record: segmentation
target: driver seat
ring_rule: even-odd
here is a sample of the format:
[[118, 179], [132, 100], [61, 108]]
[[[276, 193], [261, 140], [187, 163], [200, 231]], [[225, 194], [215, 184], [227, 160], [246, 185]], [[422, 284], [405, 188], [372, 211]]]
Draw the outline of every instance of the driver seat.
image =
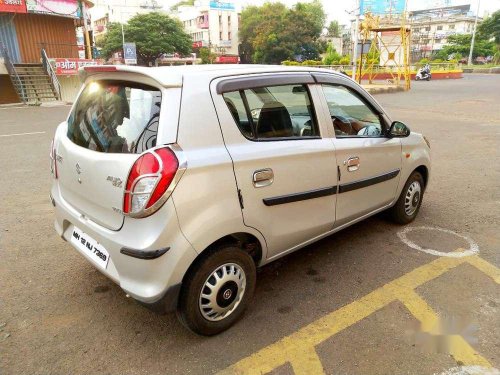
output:
[[282, 137], [291, 137], [294, 135], [293, 126], [290, 115], [286, 107], [281, 102], [275, 101], [271, 101], [265, 103], [260, 112], [256, 127], [257, 137], [267, 138]]

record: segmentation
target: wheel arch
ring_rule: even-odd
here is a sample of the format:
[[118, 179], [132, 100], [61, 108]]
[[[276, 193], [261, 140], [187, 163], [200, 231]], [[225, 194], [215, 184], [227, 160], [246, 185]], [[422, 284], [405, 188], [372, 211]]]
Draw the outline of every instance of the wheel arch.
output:
[[428, 168], [424, 165], [421, 165], [414, 169], [415, 170], [411, 173], [415, 172], [419, 172], [422, 176], [424, 180], [424, 188], [426, 188], [428, 183], [429, 176], [429, 172]]
[[228, 234], [214, 241], [199, 253], [188, 268], [183, 278], [183, 280], [198, 263], [211, 252], [216, 251], [216, 249], [224, 245], [232, 245], [237, 247], [248, 253], [252, 258], [257, 268], [263, 260], [263, 247], [259, 239], [253, 234], [246, 232], [237, 232], [235, 233]]

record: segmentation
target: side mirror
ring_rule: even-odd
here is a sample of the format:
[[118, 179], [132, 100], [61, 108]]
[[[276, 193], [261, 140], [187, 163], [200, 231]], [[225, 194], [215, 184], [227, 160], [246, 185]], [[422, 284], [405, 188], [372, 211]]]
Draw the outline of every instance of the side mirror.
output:
[[407, 137], [409, 136], [411, 132], [409, 128], [403, 123], [399, 121], [394, 121], [391, 125], [388, 133], [389, 137]]

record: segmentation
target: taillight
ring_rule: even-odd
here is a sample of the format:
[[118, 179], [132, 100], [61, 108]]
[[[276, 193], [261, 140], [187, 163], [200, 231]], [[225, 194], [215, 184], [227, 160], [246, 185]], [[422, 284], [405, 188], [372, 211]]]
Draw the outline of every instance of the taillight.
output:
[[179, 162], [173, 151], [169, 148], [159, 148], [145, 153], [137, 159], [130, 170], [125, 189], [123, 207], [123, 213], [133, 217], [145, 217], [150, 215], [159, 209], [168, 198], [169, 194], [168, 190], [179, 168]]
[[50, 156], [50, 169], [52, 174], [56, 179], [58, 178], [57, 163], [56, 157], [56, 153], [54, 141], [53, 139], [51, 143], [49, 158]]

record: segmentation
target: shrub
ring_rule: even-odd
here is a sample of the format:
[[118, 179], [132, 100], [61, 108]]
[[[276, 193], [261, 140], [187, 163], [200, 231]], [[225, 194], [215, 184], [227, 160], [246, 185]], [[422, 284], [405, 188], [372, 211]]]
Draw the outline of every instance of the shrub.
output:
[[282, 61], [282, 65], [289, 66], [295, 66], [300, 65], [300, 63], [296, 61], [286, 60], [284, 61]]
[[342, 57], [339, 61], [339, 64], [342, 65], [349, 65], [351, 61], [350, 56], [346, 56]]
[[321, 65], [323, 63], [320, 61], [310, 60], [306, 60], [302, 62], [302, 65], [311, 66]]

